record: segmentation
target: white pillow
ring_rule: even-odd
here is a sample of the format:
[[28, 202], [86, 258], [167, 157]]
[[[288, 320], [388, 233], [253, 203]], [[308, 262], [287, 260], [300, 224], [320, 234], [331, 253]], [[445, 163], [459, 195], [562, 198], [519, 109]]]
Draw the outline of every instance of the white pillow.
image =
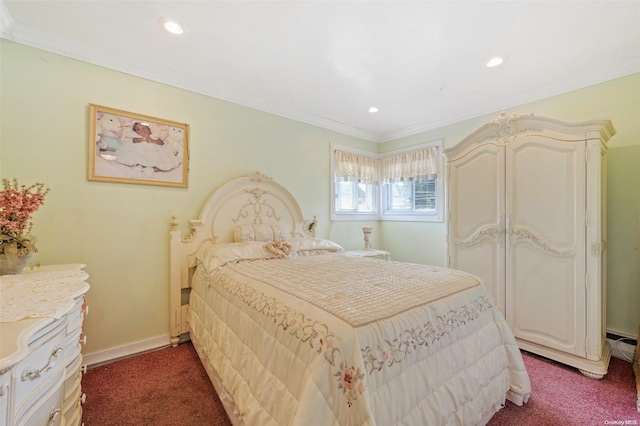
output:
[[255, 241], [264, 242], [281, 240], [282, 241], [286, 240], [286, 234], [283, 228], [279, 225], [242, 225], [236, 227], [234, 231], [234, 241], [238, 242]]
[[286, 241], [291, 244], [293, 252], [300, 256], [308, 256], [320, 254], [341, 252], [345, 251], [343, 247], [332, 241], [323, 239], [313, 238], [294, 238]]
[[269, 252], [264, 242], [247, 241], [247, 242], [222, 243], [212, 244], [208, 244], [200, 248], [190, 259], [190, 266], [201, 265], [209, 273], [221, 267], [230, 262], [235, 262], [243, 260], [269, 259], [274, 257], [273, 253]]

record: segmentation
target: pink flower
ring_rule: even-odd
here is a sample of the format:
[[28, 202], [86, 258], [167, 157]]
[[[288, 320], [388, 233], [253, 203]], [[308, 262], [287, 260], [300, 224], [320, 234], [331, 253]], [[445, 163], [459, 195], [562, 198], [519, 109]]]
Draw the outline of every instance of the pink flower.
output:
[[3, 188], [0, 192], [0, 254], [11, 254], [22, 256], [37, 250], [34, 244], [33, 238], [29, 236], [32, 226], [31, 219], [32, 215], [44, 202], [44, 197], [50, 191], [41, 183], [37, 183], [30, 186], [22, 185], [14, 178], [11, 182], [9, 179], [2, 179]]
[[351, 390], [354, 386], [357, 380], [357, 379], [354, 373], [353, 367], [351, 367], [344, 370], [343, 370], [341, 378], [341, 383], [344, 389]]

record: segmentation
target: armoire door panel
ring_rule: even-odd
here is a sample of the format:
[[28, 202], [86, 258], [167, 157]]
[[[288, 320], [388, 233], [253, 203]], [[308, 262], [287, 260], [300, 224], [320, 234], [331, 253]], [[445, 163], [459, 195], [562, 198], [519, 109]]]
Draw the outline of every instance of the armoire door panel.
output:
[[505, 297], [504, 288], [496, 285], [504, 280], [504, 251], [493, 240], [486, 238], [469, 245], [457, 244], [455, 253], [456, 263], [461, 266], [457, 268], [473, 274], [481, 278], [490, 290], [496, 305], [504, 315], [505, 301]]
[[503, 208], [501, 197], [503, 193], [502, 185], [504, 174], [504, 153], [493, 145], [470, 153], [456, 162], [451, 168], [451, 183], [455, 188], [455, 195], [451, 202], [451, 208], [465, 213], [454, 216], [453, 221], [456, 238], [469, 238], [477, 229], [488, 226], [497, 226], [498, 219]]
[[449, 219], [449, 238], [453, 243], [449, 245], [448, 266], [474, 274], [480, 277], [491, 291], [498, 309], [504, 314], [504, 204], [504, 150], [494, 145], [487, 145], [468, 153], [449, 164], [449, 210], [459, 212]]
[[516, 336], [524, 340], [578, 355], [584, 355], [584, 343], [582, 338], [583, 322], [583, 311], [577, 303], [575, 294], [579, 287], [582, 277], [576, 277], [574, 263], [572, 257], [559, 257], [547, 255], [525, 239], [513, 245], [508, 252], [507, 264], [512, 266], [507, 268], [506, 282], [510, 284], [506, 287], [507, 296], [507, 320]]
[[506, 181], [506, 210], [507, 214], [506, 235], [506, 280], [507, 284], [506, 307], [506, 317], [516, 337], [569, 353], [585, 355], [585, 323], [584, 319], [585, 291], [584, 281], [585, 273], [585, 142], [560, 142], [533, 136], [522, 139], [506, 148], [506, 170], [509, 177]]
[[506, 181], [507, 211], [511, 218], [513, 226], [522, 226], [535, 231], [546, 241], [555, 246], [573, 246], [584, 244], [584, 222], [585, 200], [584, 188], [585, 170], [585, 143], [560, 143], [556, 141], [547, 141], [532, 137], [522, 140], [507, 148], [507, 176], [511, 177]]

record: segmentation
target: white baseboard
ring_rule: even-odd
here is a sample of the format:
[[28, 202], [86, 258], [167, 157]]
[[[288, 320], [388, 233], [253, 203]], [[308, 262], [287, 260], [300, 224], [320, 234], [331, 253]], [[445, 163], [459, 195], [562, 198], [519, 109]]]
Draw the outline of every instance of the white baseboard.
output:
[[136, 342], [131, 344], [91, 354], [83, 355], [84, 363], [90, 368], [92, 368], [145, 352], [148, 352], [168, 347], [170, 346], [170, 336], [168, 335], [159, 336], [148, 340]]
[[619, 340], [607, 339], [608, 342], [611, 348], [611, 355], [616, 358], [631, 362], [633, 358], [636, 346], [628, 343], [623, 340]]

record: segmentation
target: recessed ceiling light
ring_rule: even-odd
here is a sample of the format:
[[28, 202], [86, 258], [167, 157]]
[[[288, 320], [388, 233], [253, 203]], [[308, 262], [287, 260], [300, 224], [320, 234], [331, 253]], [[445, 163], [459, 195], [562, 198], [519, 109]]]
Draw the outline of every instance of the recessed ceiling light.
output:
[[500, 65], [505, 60], [501, 57], [495, 57], [491, 59], [486, 63], [486, 66], [490, 67], [494, 67]]
[[184, 31], [182, 27], [177, 23], [173, 21], [169, 20], [166, 20], [163, 25], [166, 30], [173, 34], [179, 35], [183, 33]]
[[378, 108], [374, 107], [370, 107], [368, 111], [371, 113], [375, 113], [378, 112]]

